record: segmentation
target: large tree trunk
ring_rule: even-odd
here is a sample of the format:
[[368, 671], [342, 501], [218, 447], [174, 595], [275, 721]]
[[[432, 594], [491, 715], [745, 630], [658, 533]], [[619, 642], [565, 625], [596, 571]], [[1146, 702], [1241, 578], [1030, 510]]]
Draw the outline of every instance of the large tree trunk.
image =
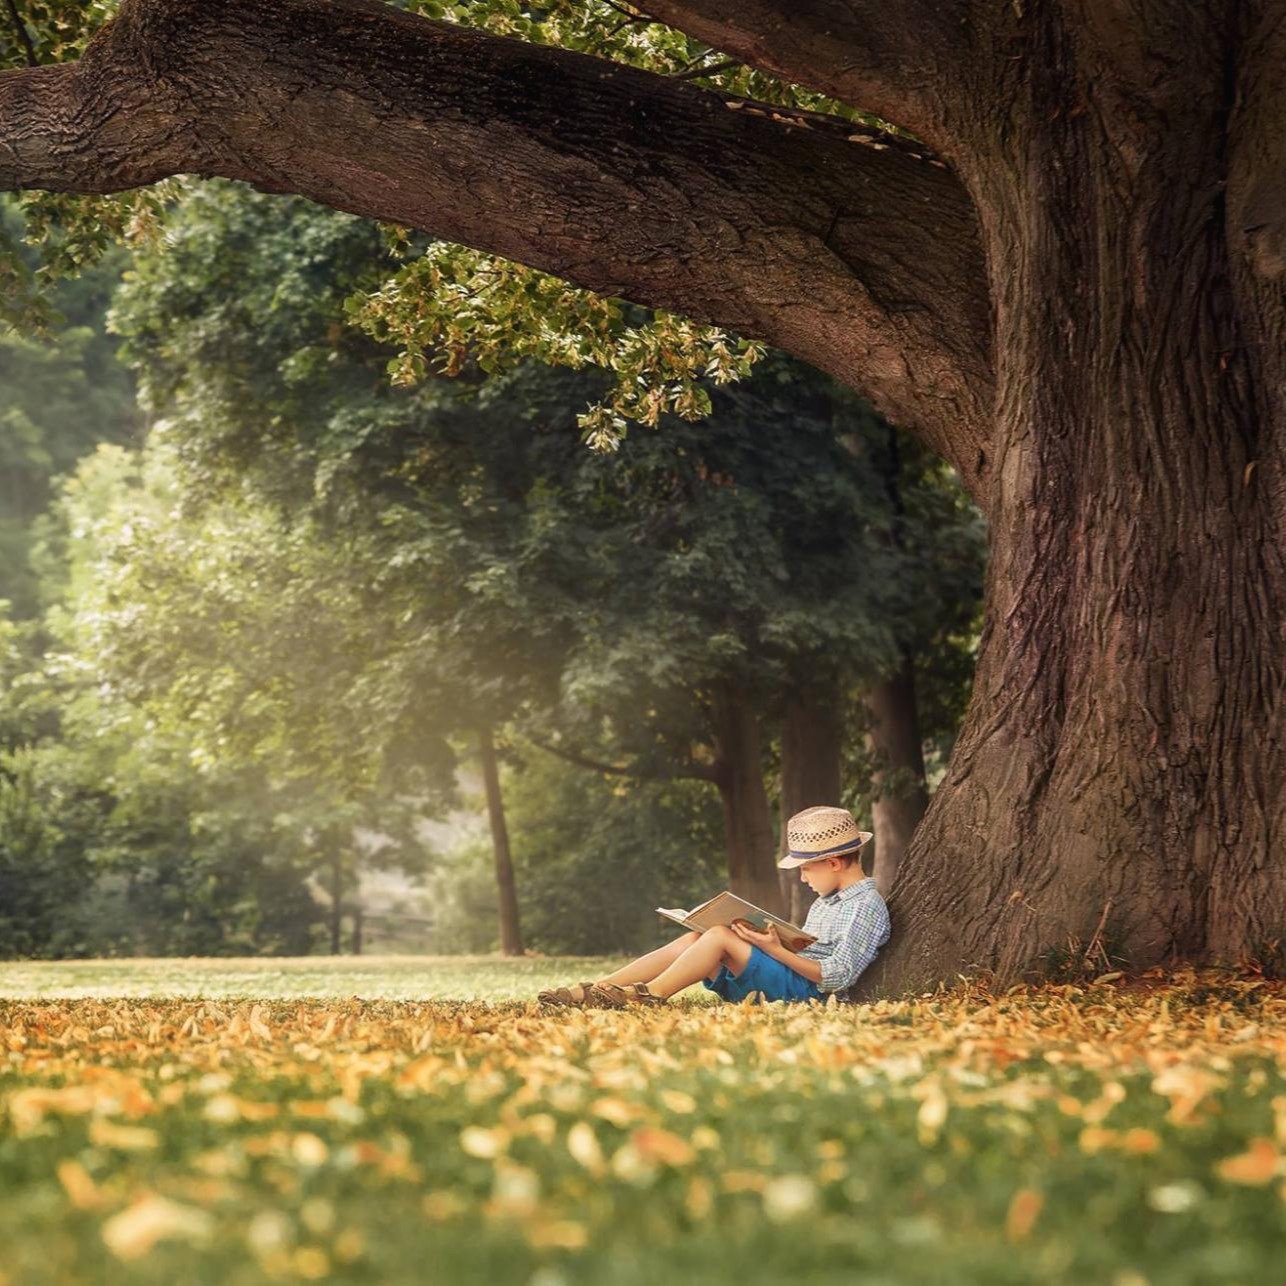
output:
[[1138, 30], [1110, 22], [1104, 5], [1069, 30], [1041, 5], [1032, 16], [1005, 119], [978, 123], [989, 148], [970, 177], [980, 205], [997, 306], [999, 394], [986, 624], [971, 706], [950, 767], [899, 876], [893, 897], [896, 939], [871, 976], [889, 988], [925, 984], [977, 964], [1009, 980], [1061, 950], [1080, 957], [1097, 933], [1112, 962], [1137, 967], [1182, 959], [1231, 962], [1272, 953], [1286, 936], [1286, 748], [1282, 710], [1286, 575], [1283, 566], [1282, 306], [1280, 241], [1271, 296], [1248, 250], [1250, 215], [1230, 223], [1225, 193], [1239, 145], [1230, 67], [1238, 35], [1228, 4], [1153, 5], [1175, 25], [1147, 33], [1174, 58], [1161, 73]]
[[893, 886], [901, 860], [928, 805], [928, 800], [912, 657], [904, 651], [900, 668], [874, 685], [864, 697], [869, 717], [868, 745], [876, 765], [872, 778], [874, 849], [874, 865], [872, 871], [878, 890], [887, 897]]
[[[788, 695], [783, 717], [781, 738], [781, 852], [787, 848], [786, 827], [790, 817], [803, 809], [819, 805], [839, 805], [841, 801], [841, 737], [839, 720], [833, 699], [802, 688]], [[798, 870], [781, 872], [784, 899], [792, 922], [801, 925], [816, 895], [800, 878]]]
[[481, 760], [494, 858], [501, 951], [505, 956], [518, 956], [524, 954], [520, 925], [515, 879], [492, 730], [485, 726], [478, 733]]
[[775, 836], [767, 793], [764, 785], [760, 734], [754, 711], [747, 695], [734, 684], [720, 684], [711, 706], [718, 762], [717, 781], [722, 801], [730, 890], [777, 914], [784, 914], [785, 908], [775, 860]]
[[[868, 746], [875, 763], [872, 781], [874, 848], [873, 874], [879, 892], [887, 897], [893, 885], [899, 865], [928, 803], [912, 654], [905, 644], [901, 645], [899, 668], [875, 684], [864, 699], [869, 719]], [[902, 493], [902, 458], [897, 427], [886, 424], [888, 451], [884, 466], [884, 484], [892, 519], [883, 537], [903, 557], [907, 553], [903, 533], [906, 509]]]

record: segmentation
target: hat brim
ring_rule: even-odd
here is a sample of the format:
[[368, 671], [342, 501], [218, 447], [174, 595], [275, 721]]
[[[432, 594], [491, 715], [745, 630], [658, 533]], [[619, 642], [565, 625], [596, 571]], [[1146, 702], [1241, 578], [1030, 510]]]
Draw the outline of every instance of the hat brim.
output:
[[803, 854], [796, 851], [787, 853], [777, 864], [780, 869], [793, 869], [813, 862], [822, 861], [832, 857], [844, 856], [857, 853], [868, 844], [873, 837], [873, 832], [859, 832], [858, 838], [849, 844], [819, 853]]

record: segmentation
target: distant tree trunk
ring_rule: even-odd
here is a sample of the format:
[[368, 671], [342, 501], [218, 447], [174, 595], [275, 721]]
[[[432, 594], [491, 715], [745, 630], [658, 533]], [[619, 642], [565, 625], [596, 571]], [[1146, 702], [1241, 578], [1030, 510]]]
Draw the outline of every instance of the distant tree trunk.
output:
[[362, 955], [363, 951], [364, 907], [360, 900], [356, 900], [353, 909], [353, 921], [351, 942], [353, 955], [358, 956]]
[[497, 890], [501, 951], [508, 956], [524, 955], [510, 845], [502, 799], [492, 729], [484, 726], [478, 735], [493, 849]]
[[899, 863], [928, 804], [913, 663], [910, 654], [904, 649], [899, 669], [872, 687], [864, 699], [871, 719], [867, 741], [877, 765], [872, 780], [874, 845], [875, 849], [873, 873], [878, 890], [886, 896], [891, 890]]
[[718, 685], [712, 711], [719, 768], [717, 778], [722, 801], [730, 890], [779, 915], [786, 911], [775, 860], [775, 837], [769, 802], [763, 779], [761, 740], [757, 721], [747, 694], [734, 683]]
[[[800, 810], [818, 805], [839, 805], [841, 797], [841, 730], [833, 700], [827, 700], [818, 692], [801, 689], [788, 694], [781, 731], [781, 852], [787, 848], [786, 828], [789, 818]], [[815, 896], [796, 871], [780, 871], [784, 899], [792, 922], [801, 925]]]
[[341, 938], [342, 926], [343, 864], [341, 851], [337, 839], [332, 836], [330, 841], [332, 846], [330, 855], [331, 877], [331, 909], [330, 913], [331, 955], [340, 955], [342, 950], [342, 942]]

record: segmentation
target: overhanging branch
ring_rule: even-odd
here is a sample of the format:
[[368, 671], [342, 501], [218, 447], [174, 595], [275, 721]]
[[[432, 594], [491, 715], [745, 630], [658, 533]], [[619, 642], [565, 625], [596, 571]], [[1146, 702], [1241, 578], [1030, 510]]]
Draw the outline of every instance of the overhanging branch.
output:
[[537, 748], [576, 766], [610, 775], [649, 780], [698, 780], [717, 784], [720, 780], [720, 773], [717, 767], [690, 764], [680, 769], [664, 770], [649, 770], [630, 765], [618, 765], [602, 761], [574, 750], [541, 740], [528, 734], [524, 734], [526, 740]]
[[968, 11], [966, 0], [737, 0], [638, 0], [638, 6], [652, 17], [746, 63], [876, 115], [939, 147], [943, 130], [943, 89], [956, 79], [967, 54], [960, 32]]
[[120, 17], [93, 40], [80, 64], [0, 74], [0, 186], [104, 193], [180, 173], [233, 178], [500, 254], [596, 290], [727, 326], [795, 353], [865, 393], [885, 415], [922, 436], [976, 485], [992, 395], [987, 296], [972, 205], [950, 171], [905, 142], [824, 118], [775, 111], [597, 59], [421, 19], [373, 0], [125, 0]]

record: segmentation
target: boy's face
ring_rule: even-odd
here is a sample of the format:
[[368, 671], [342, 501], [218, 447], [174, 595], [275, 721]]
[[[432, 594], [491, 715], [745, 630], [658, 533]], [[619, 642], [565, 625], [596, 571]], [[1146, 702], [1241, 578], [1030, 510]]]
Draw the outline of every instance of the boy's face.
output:
[[799, 868], [801, 879], [819, 896], [826, 896], [835, 891], [838, 886], [845, 864], [838, 858], [825, 858], [806, 863]]

